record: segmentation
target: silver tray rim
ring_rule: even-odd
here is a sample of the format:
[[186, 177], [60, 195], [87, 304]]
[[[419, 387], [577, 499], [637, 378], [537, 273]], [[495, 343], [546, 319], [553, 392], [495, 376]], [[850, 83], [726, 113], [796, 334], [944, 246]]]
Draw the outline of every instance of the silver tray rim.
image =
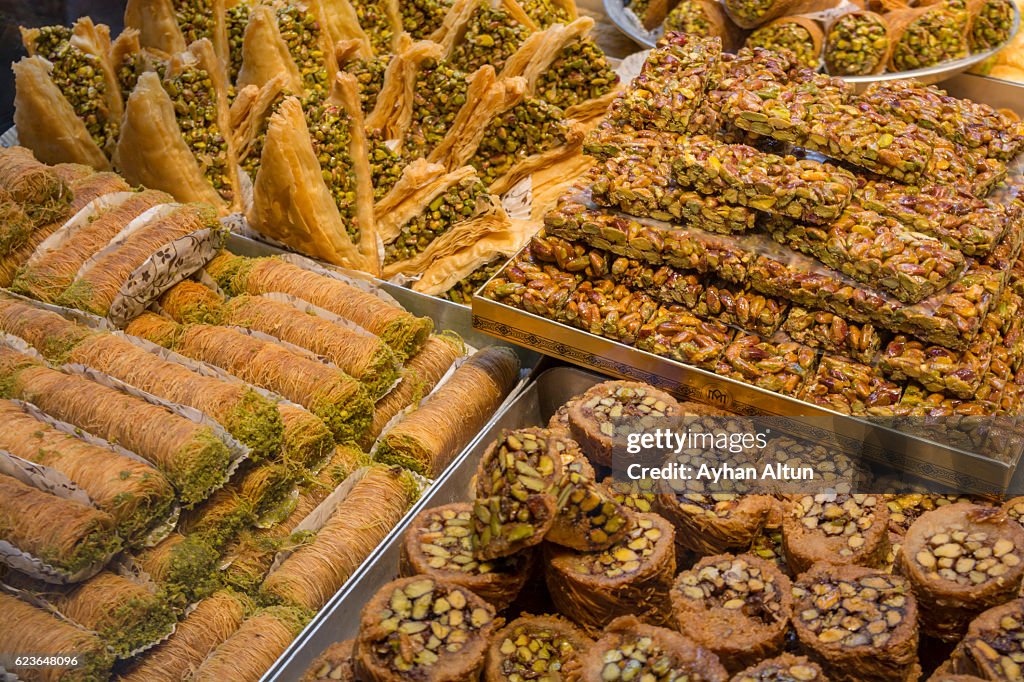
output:
[[[1012, 2], [1014, 16], [1010, 34], [1006, 41], [995, 48], [970, 54], [966, 57], [925, 68], [899, 72], [885, 72], [881, 74], [861, 76], [841, 76], [847, 82], [862, 86], [874, 83], [880, 83], [905, 79], [916, 79], [929, 84], [936, 83], [960, 74], [992, 57], [1007, 46], [1018, 32], [1021, 22], [1021, 12], [1016, 3]], [[627, 12], [624, 0], [603, 0], [603, 6], [607, 15], [621, 32], [640, 45], [650, 49], [656, 46], [649, 33], [636, 24]]]

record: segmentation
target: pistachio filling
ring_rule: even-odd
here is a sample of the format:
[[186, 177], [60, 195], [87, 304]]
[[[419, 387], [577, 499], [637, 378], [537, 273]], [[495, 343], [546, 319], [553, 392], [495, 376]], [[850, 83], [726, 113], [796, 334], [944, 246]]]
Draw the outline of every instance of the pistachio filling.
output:
[[909, 589], [904, 579], [896, 576], [870, 573], [854, 580], [836, 579], [821, 577], [809, 585], [794, 586], [794, 615], [816, 638], [821, 644], [834, 645], [850, 648], [867, 646], [884, 647], [891, 640], [893, 631], [906, 620]]
[[939, 5], [935, 9], [925, 13], [908, 27], [893, 49], [892, 64], [896, 70], [904, 71], [927, 67], [965, 56], [968, 50], [967, 38], [954, 14]]
[[52, 62], [56, 60], [61, 51], [69, 44], [73, 34], [71, 28], [61, 25], [40, 27], [33, 43], [33, 47], [36, 54]]
[[536, 96], [557, 107], [566, 108], [588, 100], [598, 98], [608, 93], [618, 82], [618, 76], [611, 68], [602, 50], [591, 39], [581, 39], [565, 47], [538, 80], [535, 89]]
[[385, 247], [385, 264], [405, 260], [422, 252], [435, 239], [445, 233], [454, 225], [473, 216], [476, 211], [477, 200], [486, 194], [486, 189], [477, 177], [469, 177], [454, 185], [431, 201], [429, 205], [418, 215], [403, 226], [397, 239]]
[[735, 510], [743, 501], [744, 495], [732, 493], [714, 493], [710, 494], [689, 493], [677, 496], [679, 511], [696, 516], [704, 516], [714, 518], [729, 518]]
[[991, 611], [972, 625], [964, 644], [973, 660], [982, 663], [981, 679], [1019, 680], [1024, 678], [1024, 625], [1018, 601], [1008, 603]]
[[254, 181], [259, 168], [271, 116], [275, 113], [280, 105], [290, 94], [283, 90], [275, 99], [269, 108], [266, 115], [260, 125], [258, 132], [254, 137], [248, 152], [245, 157], [241, 160], [240, 165]]
[[928, 537], [925, 546], [916, 553], [913, 560], [927, 572], [932, 580], [943, 580], [961, 585], [980, 585], [1004, 575], [1022, 562], [1019, 551], [1012, 540], [982, 531], [968, 531], [960, 524], [952, 524], [946, 529]]
[[1013, 24], [1013, 6], [1009, 0], [989, 0], [982, 5], [971, 26], [970, 40], [972, 48], [976, 50], [987, 50], [1002, 44], [1009, 38]]
[[178, 124], [185, 142], [196, 159], [206, 179], [224, 200], [229, 201], [234, 197], [234, 189], [227, 157], [227, 143], [218, 123], [218, 98], [209, 73], [202, 68], [188, 68], [176, 76], [163, 78], [163, 86], [173, 103]]
[[431, 60], [423, 64], [414, 89], [413, 112], [410, 130], [405, 142], [407, 157], [412, 158], [428, 155], [441, 141], [449, 129], [459, 111], [465, 103], [468, 86], [465, 73], [448, 62], [438, 62]]
[[493, 8], [488, 3], [483, 2], [469, 21], [462, 42], [458, 44], [453, 52], [451, 61], [467, 73], [472, 73], [482, 66], [488, 64], [492, 65], [496, 72], [500, 72], [508, 58], [517, 50], [528, 34], [528, 29], [502, 10]]
[[371, 58], [355, 60], [345, 65], [344, 70], [356, 78], [361, 107], [364, 114], [369, 114], [374, 108], [379, 94], [383, 86], [385, 72], [390, 60], [390, 54]]
[[507, 434], [491, 449], [482, 461], [476, 484], [477, 492], [474, 504], [474, 528], [475, 552], [478, 557], [493, 554], [489, 550], [492, 543], [521, 543], [538, 535], [538, 526], [550, 526], [553, 516], [537, 501], [553, 492], [561, 471], [560, 463], [551, 454], [546, 431], [542, 429], [522, 429]]
[[876, 70], [888, 51], [889, 41], [885, 24], [873, 15], [862, 15], [850, 13], [838, 19], [828, 32], [824, 49], [824, 56], [828, 73], [836, 75], [868, 75]]
[[969, 501], [969, 498], [956, 495], [942, 495], [922, 493], [910, 493], [901, 495], [885, 496], [887, 507], [890, 513], [890, 528], [895, 532], [903, 534], [917, 518], [926, 512], [961, 501]]
[[814, 49], [814, 41], [809, 31], [793, 21], [769, 25], [756, 30], [746, 39], [746, 46], [752, 48], [759, 47], [772, 50], [788, 49], [794, 54], [798, 65], [809, 68], [817, 67], [819, 60], [819, 56]]
[[663, 536], [662, 530], [656, 526], [650, 517], [641, 516], [636, 519], [634, 527], [623, 539], [603, 551], [577, 555], [576, 564], [579, 571], [590, 575], [617, 578], [637, 573], [645, 565], [645, 560], [653, 554]]
[[135, 53], [127, 53], [123, 55], [120, 63], [116, 65], [116, 76], [124, 101], [127, 102], [127, 100], [137, 84], [138, 79], [144, 70], [144, 66], [141, 56]]
[[505, 258], [499, 257], [478, 268], [467, 276], [460, 280], [448, 290], [441, 295], [441, 297], [461, 305], [470, 305], [474, 293], [488, 281], [505, 263]]
[[492, 119], [486, 130], [474, 156], [469, 162], [477, 171], [483, 181], [488, 186], [511, 169], [519, 161], [527, 157], [566, 143], [567, 130], [562, 111], [557, 107], [534, 97], [529, 98]]
[[416, 40], [426, 39], [442, 25], [445, 16], [451, 6], [451, 0], [404, 0], [399, 3], [403, 29]]
[[458, 654], [479, 631], [493, 622], [494, 616], [491, 610], [472, 604], [477, 601], [471, 594], [460, 588], [449, 588], [438, 584], [431, 579], [426, 578], [406, 583], [393, 591], [387, 607], [378, 612], [380, 631], [387, 634], [369, 643], [373, 655], [398, 672], [428, 670], [439, 663], [445, 654]]
[[120, 122], [111, 119], [105, 100], [108, 86], [97, 58], [75, 47], [70, 41], [70, 32], [51, 30], [40, 35], [36, 45], [41, 54], [53, 64], [50, 74], [51, 79], [61, 92], [92, 138], [100, 149], [107, 149], [116, 142], [119, 132]]
[[783, 657], [779, 659], [766, 661], [749, 670], [737, 674], [731, 682], [812, 682], [826, 679], [819, 666], [804, 659], [787, 660]]
[[723, 560], [684, 572], [677, 579], [675, 590], [685, 598], [699, 603], [704, 610], [721, 609], [740, 612], [746, 617], [765, 624], [773, 624], [788, 617], [784, 613], [779, 587], [773, 576], [765, 572], [758, 566], [741, 556]]
[[601, 391], [597, 391], [580, 404], [581, 409], [591, 423], [603, 437], [612, 438], [643, 430], [654, 425], [656, 421], [676, 413], [672, 405], [649, 391], [643, 386], [632, 384], [624, 384], [615, 383]]
[[320, 40], [322, 28], [313, 13], [304, 11], [298, 6], [288, 4], [277, 9], [278, 28], [292, 58], [299, 70], [304, 86], [309, 94], [324, 97], [329, 93], [328, 73], [324, 63], [324, 55], [320, 45]]
[[664, 23], [664, 32], [681, 32], [689, 35], [708, 36], [711, 28], [708, 18], [700, 4], [691, 0], [682, 0], [667, 16]]
[[229, 56], [229, 79], [231, 83], [235, 82], [242, 65], [243, 44], [244, 36], [249, 20], [251, 12], [251, 7], [248, 1], [243, 1], [225, 10], [226, 29], [228, 38]]
[[1008, 504], [1005, 508], [1008, 518], [1020, 524], [1024, 525], [1022, 521], [1024, 518], [1024, 498], [1018, 498], [1011, 501], [1013, 504]]
[[821, 533], [828, 538], [843, 538], [846, 544], [837, 550], [840, 556], [849, 557], [862, 550], [867, 542], [866, 534], [875, 521], [874, 507], [879, 503], [879, 497], [872, 495], [823, 494], [803, 496], [799, 501], [799, 520], [805, 529]]
[[762, 530], [754, 539], [751, 545], [750, 553], [766, 561], [772, 562], [785, 574], [790, 574], [783, 547], [783, 532], [781, 526], [765, 526]]
[[561, 679], [560, 674], [567, 660], [579, 653], [572, 639], [561, 632], [537, 623], [522, 623], [506, 633], [499, 646], [502, 657], [500, 668], [503, 678], [509, 682], [525, 682], [529, 680], [538, 680]]
[[180, 29], [186, 45], [202, 38], [212, 38], [214, 20], [213, 19], [213, 9], [209, 0], [174, 0], [173, 4], [177, 22]]
[[351, 3], [355, 10], [359, 24], [369, 38], [375, 54], [386, 55], [391, 53], [394, 34], [383, 3], [379, 0], [356, 0]]
[[617, 646], [604, 652], [602, 656], [601, 679], [605, 682], [611, 682], [633, 680], [664, 682], [700, 682], [706, 678], [693, 672], [690, 667], [683, 665], [660, 643], [650, 636], [635, 634], [624, 640]]
[[546, 28], [556, 23], [568, 24], [572, 19], [565, 8], [557, 4], [551, 0], [524, 0], [520, 4], [529, 17], [541, 28]]
[[615, 501], [619, 504], [631, 510], [647, 514], [653, 510], [657, 496], [653, 479], [644, 479], [636, 481], [623, 481], [608, 477], [604, 482], [610, 491]]
[[426, 558], [427, 565], [435, 570], [460, 572], [471, 575], [483, 575], [495, 573], [510, 573], [516, 571], [520, 562], [514, 557], [507, 557], [490, 560], [477, 560], [473, 554], [472, 525], [473, 515], [469, 509], [462, 511], [448, 508], [429, 512], [428, 520], [419, 532], [418, 543], [420, 549]]
[[367, 131], [368, 156], [374, 193], [374, 200], [378, 201], [382, 198], [393, 188], [400, 178], [404, 167], [401, 157], [386, 144], [382, 137], [380, 131]]
[[583, 460], [572, 460], [566, 465], [563, 459], [565, 470], [558, 490], [557, 507], [559, 516], [556, 522], [559, 526], [570, 529], [571, 534], [583, 537], [588, 547], [604, 547], [617, 536], [628, 528], [631, 520], [622, 507], [606, 489], [598, 485], [593, 479], [592, 468]]
[[359, 242], [360, 232], [356, 217], [356, 178], [350, 150], [351, 141], [350, 120], [346, 113], [338, 107], [330, 104], [323, 103], [306, 107], [306, 116], [312, 145], [320, 164], [323, 180], [330, 191], [340, 214], [345, 223], [346, 231], [354, 244]]

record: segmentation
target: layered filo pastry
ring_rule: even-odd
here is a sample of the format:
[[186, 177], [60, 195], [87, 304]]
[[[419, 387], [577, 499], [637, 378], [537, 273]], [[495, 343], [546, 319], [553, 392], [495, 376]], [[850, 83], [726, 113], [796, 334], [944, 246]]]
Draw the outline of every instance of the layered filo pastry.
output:
[[210, 41], [217, 56], [224, 65], [228, 62], [228, 44], [225, 15], [225, 0], [197, 0], [184, 2], [179, 0], [128, 0], [125, 6], [124, 21], [126, 28], [138, 31], [141, 46], [169, 55], [182, 53], [194, 42], [204, 38]]
[[173, 55], [168, 61], [162, 75], [152, 71], [142, 73], [127, 102], [120, 137], [112, 160], [129, 182], [168, 192], [181, 202], [203, 202], [213, 205], [223, 214], [237, 210], [240, 205], [237, 159], [230, 131], [226, 79], [211, 42], [204, 38], [191, 44], [186, 51]]
[[81, 18], [71, 28], [56, 26], [22, 30], [22, 41], [29, 56], [13, 64], [16, 88], [14, 121], [21, 142], [43, 163], [79, 163], [101, 170], [110, 170], [109, 160], [117, 140], [124, 104], [110, 55], [111, 42], [108, 27], [96, 25], [88, 18]]
[[540, 28], [516, 0], [455, 0], [440, 26], [429, 38], [443, 46], [446, 58], [459, 68], [467, 72], [471, 72], [489, 63], [499, 72], [507, 61], [519, 48], [525, 39]]

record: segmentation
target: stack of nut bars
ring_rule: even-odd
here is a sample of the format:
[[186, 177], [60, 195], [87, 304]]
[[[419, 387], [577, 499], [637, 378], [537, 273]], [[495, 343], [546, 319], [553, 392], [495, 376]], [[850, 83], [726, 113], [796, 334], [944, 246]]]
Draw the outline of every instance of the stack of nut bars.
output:
[[976, 428], [979, 417], [1002, 416], [1016, 423], [1024, 393], [1024, 261], [1020, 257], [1024, 226], [1024, 179], [1012, 163], [1024, 148], [1024, 124], [996, 110], [912, 81], [880, 83], [857, 95], [845, 82], [798, 67], [790, 54], [754, 49], [724, 55], [717, 40], [670, 33], [653, 50], [642, 70], [587, 139], [584, 151], [600, 160], [588, 177], [562, 197], [535, 238], [484, 290], [487, 298], [651, 352], [845, 414], [883, 417], [902, 429], [958, 424], [956, 445], [977, 449], [992, 436]]

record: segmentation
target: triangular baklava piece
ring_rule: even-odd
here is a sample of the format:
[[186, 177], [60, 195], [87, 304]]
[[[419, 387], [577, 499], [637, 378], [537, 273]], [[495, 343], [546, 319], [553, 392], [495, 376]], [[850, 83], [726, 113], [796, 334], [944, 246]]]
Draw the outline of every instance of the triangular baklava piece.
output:
[[125, 26], [139, 31], [142, 47], [155, 49], [169, 55], [184, 52], [193, 42], [204, 38], [210, 41], [217, 56], [224, 65], [230, 62], [226, 29], [224, 0], [128, 0], [125, 9], [124, 20]]
[[456, 0], [443, 25], [431, 38], [446, 48], [449, 60], [457, 67], [469, 73], [485, 65], [491, 65], [499, 73], [508, 58], [512, 56], [528, 36], [539, 28], [515, 0]]

